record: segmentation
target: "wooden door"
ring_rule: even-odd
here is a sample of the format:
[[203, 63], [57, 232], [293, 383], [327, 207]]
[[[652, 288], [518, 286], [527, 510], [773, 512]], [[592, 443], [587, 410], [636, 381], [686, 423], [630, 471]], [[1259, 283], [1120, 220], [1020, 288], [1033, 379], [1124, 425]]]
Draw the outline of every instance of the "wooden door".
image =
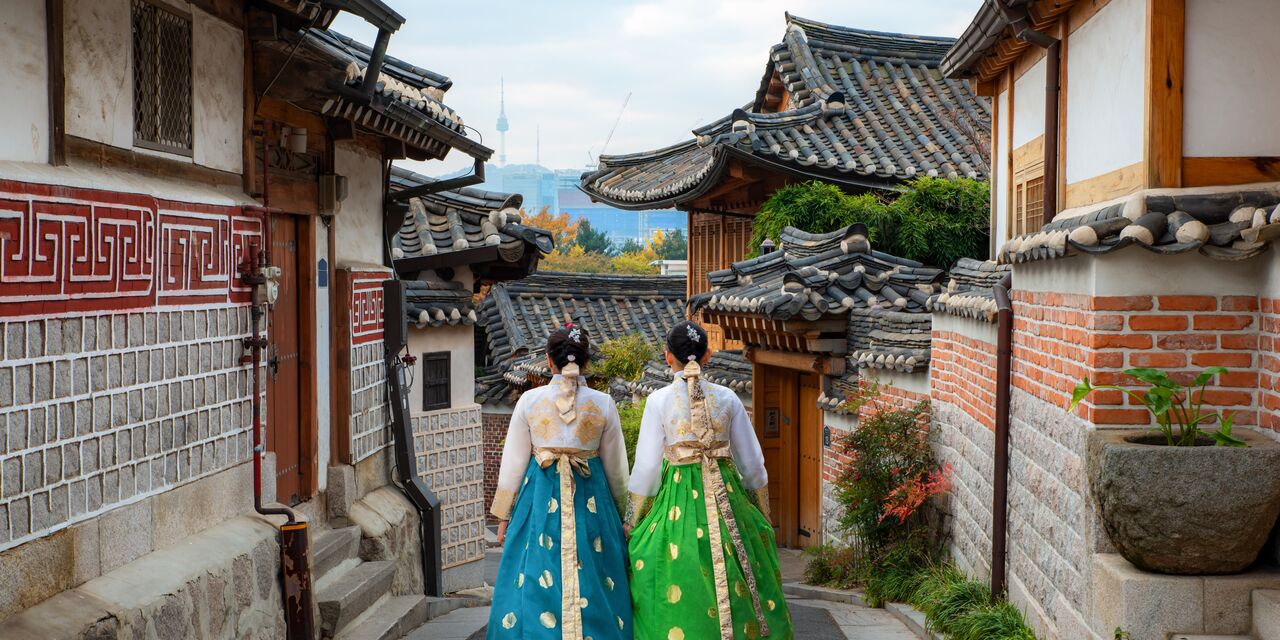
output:
[[755, 391], [753, 397], [753, 414], [757, 434], [761, 442], [769, 484], [771, 518], [778, 544], [785, 547], [800, 547], [798, 502], [799, 488], [797, 473], [798, 465], [796, 427], [799, 423], [798, 404], [798, 374], [790, 370], [771, 366], [753, 365]]
[[277, 500], [287, 505], [295, 505], [310, 496], [304, 481], [305, 468], [303, 450], [300, 372], [300, 325], [299, 252], [299, 226], [295, 217], [288, 215], [271, 215], [271, 263], [281, 268], [278, 298], [268, 317], [266, 449], [275, 455]]
[[821, 538], [821, 474], [822, 452], [822, 414], [817, 405], [821, 389], [821, 379], [817, 374], [807, 373], [799, 377], [797, 438], [798, 442], [798, 544], [802, 548], [818, 544]]

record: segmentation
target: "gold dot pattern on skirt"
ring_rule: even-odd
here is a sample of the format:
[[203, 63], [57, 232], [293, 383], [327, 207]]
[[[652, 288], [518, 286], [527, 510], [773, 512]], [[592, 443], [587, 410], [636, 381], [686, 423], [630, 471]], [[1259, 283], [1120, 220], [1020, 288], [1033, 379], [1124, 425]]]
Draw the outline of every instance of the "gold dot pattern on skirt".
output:
[[615, 584], [614, 580], [610, 577], [606, 577], [604, 581], [605, 586], [608, 591], [613, 591]]
[[680, 483], [682, 477], [681, 472], [678, 468], [673, 475], [673, 479], [675, 483]]
[[699, 497], [699, 492], [695, 489], [693, 490], [692, 491], [692, 495], [693, 499], [697, 500]]
[[548, 513], [555, 513], [558, 508], [558, 501], [554, 498], [550, 498], [548, 505]]
[[624, 628], [625, 625], [623, 619], [620, 617], [615, 616], [617, 625], [620, 630]]
[[773, 599], [768, 599], [766, 603], [767, 608], [771, 611], [776, 609], [776, 603]]
[[588, 599], [584, 597], [582, 597], [579, 601], [579, 607], [583, 609], [584, 609], [588, 607], [589, 603]]
[[516, 623], [517, 618], [514, 612], [508, 612], [502, 619], [502, 624], [505, 629], [510, 629], [514, 627]]
[[667, 636], [668, 640], [685, 640], [685, 635], [682, 629], [678, 627], [673, 627], [669, 632]]
[[602, 552], [602, 541], [600, 537], [596, 537], [593, 542], [593, 547], [596, 552]]
[[642, 559], [638, 559], [635, 563], [635, 567], [637, 571], [643, 570], [644, 566], [644, 562]]
[[525, 580], [525, 576], [523, 573], [519, 573], [517, 578], [515, 582], [517, 588], [522, 588]]
[[704, 529], [700, 527], [699, 526], [696, 530], [696, 536], [698, 539], [702, 539], [704, 537], [705, 533]]
[[667, 599], [669, 603], [674, 604], [678, 603], [682, 596], [682, 589], [677, 585], [673, 584], [667, 588]]
[[542, 536], [542, 546], [548, 550], [552, 550], [555, 544], [554, 539], [550, 536]]
[[545, 589], [554, 586], [554, 582], [552, 574], [548, 570], [544, 570], [539, 578], [538, 582], [541, 587]]
[[716, 608], [712, 607], [707, 609], [707, 614], [709, 617], [714, 619], [717, 618], [717, 613]]
[[588, 511], [592, 513], [596, 513], [596, 500], [594, 496], [588, 498], [586, 504]]
[[730, 493], [734, 493], [734, 489], [732, 484], [725, 483], [725, 487], [727, 492]]
[[672, 560], [678, 559], [679, 553], [679, 548], [676, 544], [672, 543], [673, 544], [669, 544], [669, 553]]
[[744, 635], [750, 640], [754, 640], [759, 637], [759, 632], [757, 623], [753, 622], [749, 622], [744, 625]]
[[747, 591], [744, 583], [740, 580], [735, 582], [734, 587], [734, 591], [738, 596], [742, 597], [747, 595]]
[[551, 611], [544, 611], [540, 616], [540, 621], [544, 627], [550, 629], [555, 627], [557, 623], [557, 618]]
[[650, 527], [649, 527], [648, 531], [651, 535], [656, 529], [656, 524], [658, 523], [654, 522], [656, 523], [651, 523]]
[[668, 517], [670, 521], [674, 521], [679, 520], [682, 514], [681, 510], [679, 506], [673, 506], [669, 511]]

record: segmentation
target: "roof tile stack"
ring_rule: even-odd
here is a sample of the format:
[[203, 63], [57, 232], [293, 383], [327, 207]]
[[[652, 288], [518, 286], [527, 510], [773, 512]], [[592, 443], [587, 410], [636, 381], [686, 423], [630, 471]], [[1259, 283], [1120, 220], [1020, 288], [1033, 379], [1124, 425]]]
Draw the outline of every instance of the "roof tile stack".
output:
[[968, 258], [959, 259], [949, 272], [950, 278], [944, 290], [930, 300], [930, 307], [934, 312], [983, 320], [987, 322], [995, 322], [997, 308], [992, 288], [1012, 269], [1007, 265], [1000, 265], [993, 261], [981, 261]]

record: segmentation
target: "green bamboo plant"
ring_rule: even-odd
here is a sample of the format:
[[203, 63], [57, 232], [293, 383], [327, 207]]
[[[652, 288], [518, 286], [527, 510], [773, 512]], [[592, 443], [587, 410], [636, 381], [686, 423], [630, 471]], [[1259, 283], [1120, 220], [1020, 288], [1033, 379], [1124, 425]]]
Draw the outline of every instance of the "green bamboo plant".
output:
[[[1227, 373], [1224, 367], [1208, 367], [1198, 374], [1189, 385], [1180, 384], [1163, 371], [1149, 368], [1128, 368], [1122, 372], [1150, 386], [1144, 393], [1116, 385], [1094, 385], [1086, 377], [1074, 389], [1070, 406], [1072, 412], [1082, 400], [1095, 390], [1104, 389], [1118, 390], [1139, 401], [1154, 417], [1157, 424], [1155, 429], [1163, 435], [1168, 446], [1195, 446], [1200, 436], [1209, 437], [1219, 446], [1248, 447], [1246, 442], [1232, 435], [1234, 415], [1230, 412], [1207, 411], [1203, 407], [1203, 393], [1210, 381], [1217, 375]], [[1218, 429], [1208, 431], [1201, 429], [1201, 425], [1217, 420]]]

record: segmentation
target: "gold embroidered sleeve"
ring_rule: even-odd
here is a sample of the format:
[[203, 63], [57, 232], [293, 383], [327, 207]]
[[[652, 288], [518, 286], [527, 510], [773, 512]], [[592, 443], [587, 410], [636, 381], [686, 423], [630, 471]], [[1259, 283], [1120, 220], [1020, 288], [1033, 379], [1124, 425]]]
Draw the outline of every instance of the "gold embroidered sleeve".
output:
[[491, 514], [502, 520], [509, 520], [512, 512], [516, 496], [516, 492], [504, 489], [496, 489], [495, 496], [490, 511]]
[[625, 523], [632, 527], [637, 526], [641, 520], [645, 517], [655, 501], [655, 496], [646, 496], [633, 493], [629, 493], [629, 498], [626, 510]]
[[751, 492], [751, 494], [756, 505], [764, 515], [767, 520], [771, 520], [768, 486], [766, 485]]

